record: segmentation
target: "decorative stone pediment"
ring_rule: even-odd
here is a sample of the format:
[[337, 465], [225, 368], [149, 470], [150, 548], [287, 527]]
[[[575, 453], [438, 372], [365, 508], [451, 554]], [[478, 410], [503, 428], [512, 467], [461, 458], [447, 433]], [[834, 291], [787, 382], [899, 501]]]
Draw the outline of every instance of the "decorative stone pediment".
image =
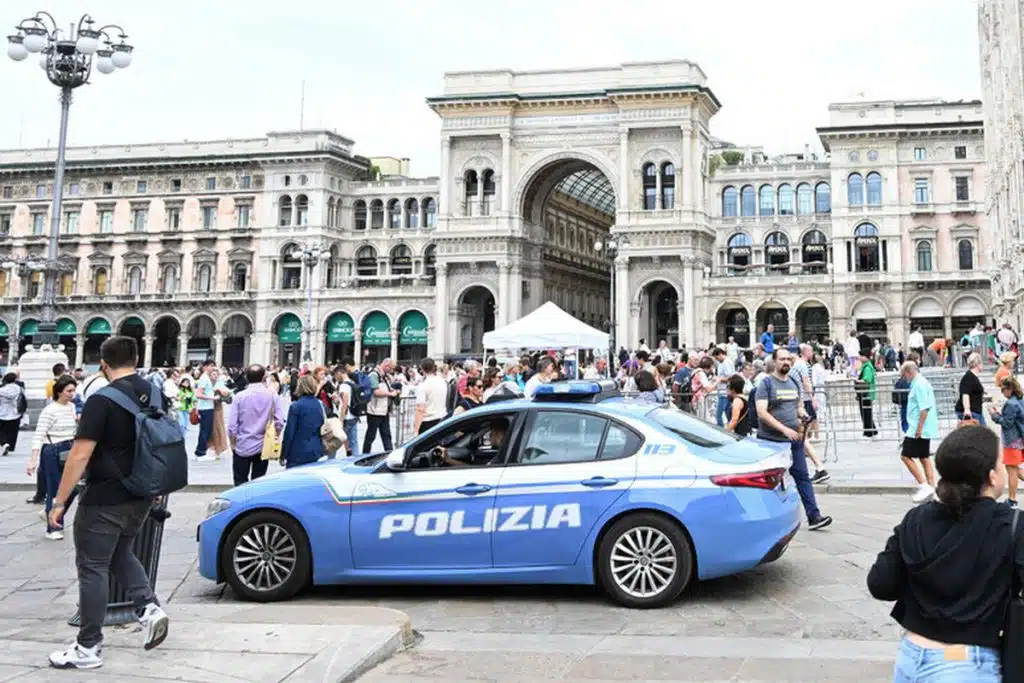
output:
[[227, 253], [227, 256], [230, 263], [244, 262], [249, 263], [253, 260], [254, 253], [252, 250], [239, 247], [230, 249]]
[[146, 265], [149, 256], [146, 253], [137, 251], [127, 251], [122, 257], [122, 259], [126, 265]]
[[100, 251], [95, 251], [87, 256], [89, 262], [94, 266], [112, 266], [113, 258], [110, 254]]
[[180, 265], [184, 255], [179, 252], [165, 249], [158, 253], [157, 256], [158, 263], [162, 265], [171, 264]]
[[194, 263], [211, 263], [215, 264], [217, 260], [217, 252], [211, 249], [201, 248], [192, 252], [192, 258]]

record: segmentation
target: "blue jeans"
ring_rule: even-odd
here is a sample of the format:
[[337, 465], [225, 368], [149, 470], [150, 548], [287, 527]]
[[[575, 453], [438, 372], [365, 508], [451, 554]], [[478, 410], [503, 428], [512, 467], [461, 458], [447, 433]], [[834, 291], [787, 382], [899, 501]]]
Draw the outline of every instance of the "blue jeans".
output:
[[212, 435], [214, 420], [214, 408], [207, 410], [199, 410], [198, 412], [200, 419], [199, 428], [200, 428], [198, 440], [195, 453], [196, 457], [204, 456], [208, 448], [208, 443]]
[[358, 419], [347, 419], [343, 421], [343, 426], [348, 442], [349, 455], [357, 457], [360, 455], [358, 439]]
[[[986, 420], [984, 415], [980, 413], [971, 412], [970, 415], [975, 420], [979, 422], [981, 426], [986, 426]], [[956, 414], [958, 420], [963, 420], [965, 417], [965, 413], [961, 411], [957, 411]]]
[[[62, 526], [52, 527], [49, 522], [49, 514], [52, 509], [54, 499], [58, 491], [63, 472], [63, 466], [60, 461], [60, 454], [70, 450], [73, 441], [69, 440], [55, 444], [44, 444], [41, 449], [39, 466], [45, 485], [45, 511], [47, 519], [46, 526], [47, 532], [58, 531]], [[77, 494], [78, 490], [77, 485], [72, 491], [65, 503], [65, 512], [69, 509]]]
[[190, 412], [186, 411], [179, 411], [179, 424], [181, 431], [183, 437], [187, 435], [187, 431], [190, 424]]
[[809, 522], [817, 520], [821, 515], [817, 505], [814, 490], [810, 480], [803, 441], [791, 441], [792, 464], [789, 471], [794, 480]]
[[715, 414], [716, 422], [719, 427], [723, 427], [728, 424], [731, 417], [730, 410], [730, 403], [727, 395], [723, 394], [717, 397], [717, 402]]
[[1002, 677], [999, 652], [992, 648], [973, 646], [965, 646], [966, 656], [963, 661], [949, 661], [944, 649], [926, 649], [912, 642], [904, 635], [901, 642], [894, 673], [893, 683], [1001, 683]]

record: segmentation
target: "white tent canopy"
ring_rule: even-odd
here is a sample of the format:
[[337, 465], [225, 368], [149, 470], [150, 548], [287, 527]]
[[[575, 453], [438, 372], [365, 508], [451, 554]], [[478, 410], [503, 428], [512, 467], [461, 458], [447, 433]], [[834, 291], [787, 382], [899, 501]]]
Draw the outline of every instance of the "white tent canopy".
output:
[[485, 333], [483, 337], [483, 347], [490, 349], [556, 349], [569, 348], [592, 349], [608, 349], [609, 335], [585, 324], [567, 313], [549, 301], [527, 315], [504, 327]]

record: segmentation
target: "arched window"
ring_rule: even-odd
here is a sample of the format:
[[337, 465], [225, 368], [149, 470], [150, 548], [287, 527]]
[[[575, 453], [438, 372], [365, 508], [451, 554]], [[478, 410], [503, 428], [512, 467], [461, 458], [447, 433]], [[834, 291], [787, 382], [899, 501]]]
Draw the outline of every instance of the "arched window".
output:
[[388, 225], [390, 229], [401, 229], [401, 205], [397, 199], [390, 199], [387, 206], [388, 216]]
[[783, 271], [787, 269], [790, 258], [788, 237], [784, 233], [776, 231], [769, 234], [765, 239], [766, 255], [766, 261], [770, 270]]
[[872, 172], [867, 174], [866, 178], [867, 194], [867, 202], [868, 206], [881, 206], [882, 202], [882, 176], [877, 172]]
[[365, 245], [358, 250], [356, 256], [356, 268], [357, 276], [362, 277], [376, 277], [378, 274], [378, 265], [377, 254], [373, 246]]
[[800, 215], [808, 215], [812, 214], [814, 210], [813, 203], [813, 191], [810, 185], [806, 183], [801, 183], [797, 188], [797, 213]]
[[973, 251], [973, 243], [967, 239], [961, 239], [958, 244], [959, 270], [973, 270], [974, 266]]
[[805, 273], [820, 273], [825, 271], [828, 259], [827, 244], [827, 240], [824, 234], [818, 230], [811, 230], [803, 236], [801, 245], [802, 249], [802, 261]]
[[298, 195], [296, 198], [296, 224], [300, 226], [308, 225], [309, 213], [309, 201], [307, 195]]
[[196, 291], [203, 293], [210, 292], [212, 288], [213, 272], [212, 266], [208, 264], [203, 264], [199, 266], [197, 277]]
[[856, 272], [876, 272], [880, 270], [880, 257], [879, 234], [877, 227], [869, 223], [863, 223], [856, 228], [854, 234], [854, 241], [856, 257]]
[[769, 216], [774, 215], [775, 199], [774, 189], [769, 185], [762, 185], [759, 191], [759, 214], [762, 216]]
[[172, 294], [176, 292], [177, 288], [177, 268], [173, 265], [166, 265], [161, 272], [160, 281], [160, 292], [166, 294]]
[[128, 276], [128, 293], [133, 295], [141, 293], [142, 287], [142, 279], [143, 277], [142, 268], [138, 266], [134, 266], [129, 269]]
[[477, 172], [473, 169], [466, 171], [464, 179], [465, 198], [464, 196], [464, 215], [471, 215], [473, 202], [479, 193], [479, 181]]
[[673, 163], [667, 162], [662, 165], [661, 170], [662, 200], [662, 208], [667, 209], [673, 209], [675, 196], [675, 168]]
[[367, 207], [365, 201], [361, 200], [357, 200], [354, 205], [354, 230], [365, 230], [367, 226]]
[[237, 292], [242, 292], [246, 291], [247, 285], [247, 267], [244, 263], [239, 263], [234, 266], [232, 274], [232, 282], [233, 290]]
[[404, 245], [398, 245], [392, 249], [390, 261], [391, 275], [411, 275], [413, 270], [412, 257], [412, 253], [408, 246]]
[[281, 289], [287, 289], [296, 290], [301, 288], [302, 274], [302, 266], [301, 257], [295, 244], [289, 244], [283, 247], [281, 261], [282, 268], [281, 270], [282, 278]]
[[779, 215], [792, 215], [795, 213], [794, 198], [794, 192], [792, 186], [788, 184], [783, 184], [778, 189], [778, 197]]
[[414, 198], [411, 198], [406, 201], [405, 206], [406, 216], [405, 227], [409, 229], [415, 229], [419, 227], [419, 204], [418, 200]]
[[654, 210], [657, 205], [657, 171], [656, 166], [652, 163], [648, 163], [643, 166], [642, 172], [643, 180], [643, 206], [644, 210]]
[[62, 273], [60, 281], [59, 296], [66, 297], [72, 296], [74, 292], [74, 273]]
[[436, 276], [436, 245], [430, 245], [424, 250], [423, 263], [424, 275], [433, 280]]
[[742, 188], [741, 193], [741, 216], [756, 216], [756, 193], [753, 186], [747, 185]]
[[370, 205], [370, 229], [382, 229], [384, 222], [384, 207], [383, 202], [379, 199], [374, 199]]
[[481, 208], [481, 215], [490, 215], [492, 209], [496, 188], [494, 178], [494, 171], [490, 169], [485, 169], [482, 174], [483, 194], [483, 202]]
[[432, 198], [426, 198], [424, 201], [424, 228], [432, 228], [436, 227], [437, 206], [436, 201]]
[[863, 177], [858, 173], [851, 173], [848, 177], [847, 181], [848, 189], [848, 205], [852, 207], [859, 207], [864, 205], [864, 196]]
[[737, 269], [745, 269], [751, 265], [752, 261], [752, 241], [749, 235], [745, 233], [737, 233], [730, 237], [727, 247], [727, 257], [730, 268], [730, 274], [736, 274]]
[[727, 186], [722, 193], [722, 215], [725, 217], [735, 217], [739, 215], [738, 208], [738, 192], [736, 188], [732, 186]]
[[279, 200], [279, 226], [283, 227], [292, 225], [292, 204], [291, 197], [287, 195], [282, 195]]
[[329, 250], [329, 255], [325, 265], [325, 286], [329, 288], [334, 288], [338, 286], [338, 280], [341, 269], [341, 260], [339, 254], [339, 247], [336, 245], [332, 245]]
[[815, 187], [815, 213], [820, 214], [831, 214], [831, 192], [829, 183], [825, 182], [820, 182]]
[[333, 198], [329, 198], [327, 204], [327, 225], [334, 226], [335, 222], [335, 203]]
[[93, 294], [98, 295], [107, 295], [107, 288], [108, 274], [106, 268], [98, 268], [94, 271], [93, 280]]
[[931, 243], [926, 240], [922, 240], [917, 243], [916, 249], [917, 267], [918, 272], [931, 272], [933, 268], [932, 259], [932, 250]]

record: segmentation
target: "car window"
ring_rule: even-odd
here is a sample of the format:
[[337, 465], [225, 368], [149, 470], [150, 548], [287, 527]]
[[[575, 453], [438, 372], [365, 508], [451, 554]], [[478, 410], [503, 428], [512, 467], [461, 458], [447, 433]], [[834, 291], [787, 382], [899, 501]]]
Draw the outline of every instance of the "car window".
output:
[[597, 459], [608, 420], [597, 416], [578, 412], [540, 411], [536, 415], [519, 456], [518, 463], [531, 465], [536, 464], [568, 463], [589, 461]]
[[635, 454], [643, 441], [633, 432], [610, 420], [600, 458], [604, 460], [626, 457]]
[[647, 417], [691, 444], [705, 448], [715, 448], [725, 446], [739, 441], [741, 437], [675, 409], [663, 408], [651, 412]]
[[[493, 413], [485, 416], [455, 421], [449, 426], [445, 426], [433, 432], [428, 438], [420, 440], [410, 447], [407, 463], [408, 469], [426, 469], [432, 465], [428, 456], [434, 447], [442, 447], [469, 466], [500, 465], [504, 460], [515, 414]], [[492, 443], [492, 429], [496, 425], [500, 425], [505, 440], [499, 444]]]

